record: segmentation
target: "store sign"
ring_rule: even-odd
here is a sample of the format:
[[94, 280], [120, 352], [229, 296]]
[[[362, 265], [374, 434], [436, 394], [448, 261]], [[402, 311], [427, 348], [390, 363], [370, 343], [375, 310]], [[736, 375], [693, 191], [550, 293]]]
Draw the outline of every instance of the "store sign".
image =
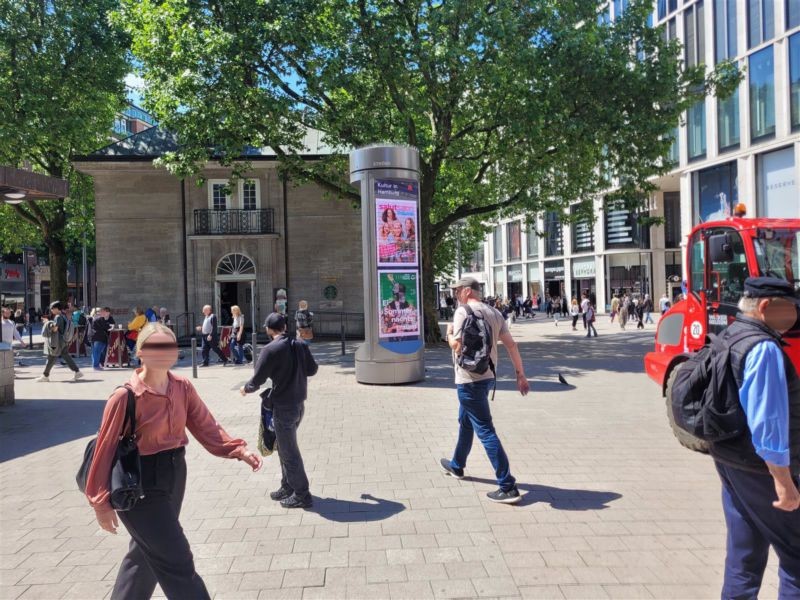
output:
[[581, 259], [572, 259], [572, 276], [576, 279], [585, 279], [594, 278], [596, 275], [596, 263], [594, 258], [585, 258]]
[[544, 268], [545, 276], [545, 280], [563, 280], [565, 277], [565, 272], [564, 263], [561, 261], [554, 262], [545, 262]]
[[523, 269], [522, 265], [517, 265], [508, 267], [508, 282], [512, 283], [517, 282], [522, 282], [523, 278]]
[[761, 155], [759, 179], [760, 183], [760, 205], [759, 216], [774, 218], [800, 218], [800, 201], [796, 184], [795, 173], [794, 148], [790, 147], [785, 149]]

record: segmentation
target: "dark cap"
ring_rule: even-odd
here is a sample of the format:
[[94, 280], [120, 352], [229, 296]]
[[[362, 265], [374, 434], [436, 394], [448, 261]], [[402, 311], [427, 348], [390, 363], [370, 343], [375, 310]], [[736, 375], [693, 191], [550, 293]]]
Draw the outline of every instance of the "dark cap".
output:
[[464, 288], [469, 288], [476, 291], [480, 291], [480, 283], [476, 278], [468, 276], [464, 276], [453, 285], [453, 289]]
[[272, 312], [267, 318], [265, 322], [265, 326], [269, 329], [276, 331], [284, 331], [287, 325], [287, 320], [284, 314]]
[[62, 309], [62, 305], [60, 301], [53, 301], [49, 306], [50, 310], [54, 309], [58, 309], [60, 310]]
[[797, 293], [793, 284], [786, 280], [774, 277], [750, 277], [745, 280], [744, 287], [744, 298], [785, 298], [800, 303], [800, 298]]

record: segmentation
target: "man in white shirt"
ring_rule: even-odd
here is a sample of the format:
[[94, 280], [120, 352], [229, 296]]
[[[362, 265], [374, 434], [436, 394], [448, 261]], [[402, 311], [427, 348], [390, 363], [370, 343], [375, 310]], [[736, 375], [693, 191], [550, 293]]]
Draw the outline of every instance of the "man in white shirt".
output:
[[26, 344], [20, 335], [13, 320], [11, 318], [11, 309], [3, 306], [2, 311], [2, 336], [0, 339], [0, 343], [9, 344], [9, 347], [13, 346], [13, 341], [15, 340], [20, 342], [22, 346], [26, 346]]
[[[452, 460], [440, 459], [440, 465], [446, 474], [461, 479], [464, 475], [466, 461], [471, 449], [474, 435], [478, 436], [485, 449], [495, 471], [499, 489], [486, 494], [490, 501], [514, 505], [522, 499], [515, 478], [511, 475], [509, 461], [493, 425], [488, 398], [489, 390], [495, 378], [494, 371], [498, 361], [497, 344], [502, 341], [515, 367], [517, 388], [524, 397], [529, 391], [529, 384], [525, 375], [522, 360], [516, 343], [510, 333], [505, 320], [500, 312], [482, 302], [480, 296], [480, 284], [475, 278], [463, 277], [455, 286], [454, 293], [459, 305], [455, 312], [453, 322], [448, 327], [448, 342], [454, 353], [455, 377], [460, 407], [459, 412], [459, 436]], [[491, 333], [490, 368], [483, 373], [473, 372], [459, 366], [458, 356], [462, 353], [463, 328], [468, 317], [467, 306], [476, 315], [483, 318]]]
[[580, 303], [581, 310], [584, 329], [585, 331], [587, 328], [587, 312], [590, 306], [590, 302], [588, 296], [585, 291], [582, 295], [581, 305]]

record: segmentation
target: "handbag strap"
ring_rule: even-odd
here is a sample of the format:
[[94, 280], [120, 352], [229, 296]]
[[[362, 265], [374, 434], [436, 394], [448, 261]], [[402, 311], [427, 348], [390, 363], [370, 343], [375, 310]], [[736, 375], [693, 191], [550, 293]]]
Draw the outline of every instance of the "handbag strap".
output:
[[132, 390], [127, 384], [116, 388], [117, 389], [123, 388], [127, 390], [127, 394], [126, 413], [122, 428], [122, 435], [123, 437], [127, 425], [130, 424], [129, 437], [135, 437], [136, 425], [135, 407], [136, 405], [135, 395]]

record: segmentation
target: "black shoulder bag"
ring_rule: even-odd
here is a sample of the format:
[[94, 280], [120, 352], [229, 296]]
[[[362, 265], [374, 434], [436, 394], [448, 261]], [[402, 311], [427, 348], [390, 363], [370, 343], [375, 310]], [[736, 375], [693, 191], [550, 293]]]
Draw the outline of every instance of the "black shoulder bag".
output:
[[[112, 507], [118, 511], [126, 511], [132, 509], [139, 499], [144, 497], [141, 481], [141, 463], [136, 438], [135, 395], [130, 388], [124, 386], [127, 391], [127, 402], [126, 413], [120, 437], [109, 475], [110, 502]], [[76, 480], [79, 490], [85, 493], [87, 478], [94, 457], [97, 438], [93, 438], [87, 445], [82, 463], [76, 476]], [[126, 436], [126, 425], [130, 425]]]

